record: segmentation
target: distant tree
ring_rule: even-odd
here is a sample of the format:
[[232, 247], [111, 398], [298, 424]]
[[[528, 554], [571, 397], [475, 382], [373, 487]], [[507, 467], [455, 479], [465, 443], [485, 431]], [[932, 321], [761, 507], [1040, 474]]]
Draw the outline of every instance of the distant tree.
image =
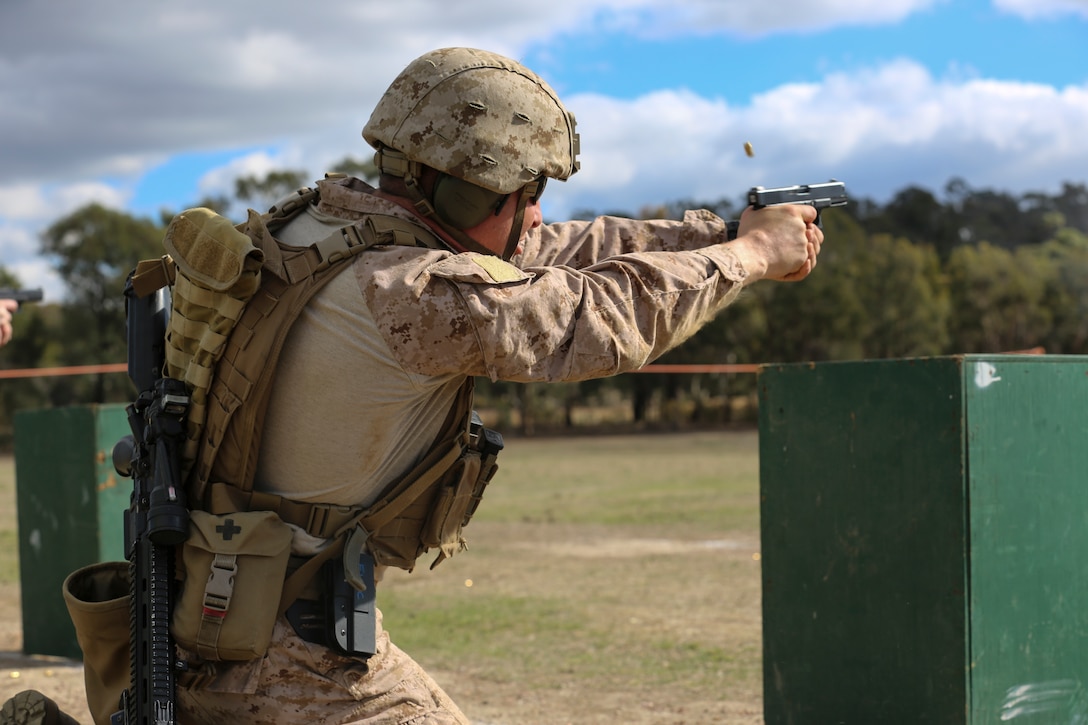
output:
[[[1066, 228], [1088, 234], [1088, 187], [1082, 184], [1064, 183], [1060, 194], [1053, 196], [1040, 193], [1025, 194], [1020, 205], [1020, 210], [1023, 214], [1032, 216], [1036, 223], [1046, 230]], [[1055, 225], [1055, 219], [1061, 220]]]
[[1007, 193], [989, 190], [973, 190], [961, 179], [953, 179], [946, 188], [953, 216], [957, 221], [961, 241], [965, 243], [987, 242], [995, 246], [1011, 249], [1027, 244], [1038, 244], [1046, 240], [1049, 230], [1045, 219], [1046, 207], [1040, 207]]
[[292, 192], [310, 183], [309, 174], [303, 170], [276, 170], [268, 173], [262, 177], [252, 175], [236, 178], [235, 183], [235, 195], [238, 200], [246, 203], [256, 210], [263, 212]]
[[350, 157], [346, 157], [332, 167], [331, 171], [337, 173], [342, 173], [359, 178], [372, 184], [376, 183], [380, 172], [376, 165], [372, 159], [360, 160]]
[[864, 321], [869, 312], [864, 306], [852, 282], [862, 273], [858, 268], [858, 254], [868, 242], [864, 230], [849, 216], [830, 212], [824, 216], [825, 242], [815, 273], [801, 283], [762, 284], [753, 288], [753, 293], [763, 296], [766, 327], [762, 349], [764, 362], [791, 362], [857, 358], [863, 354], [863, 337]]
[[[640, 218], [656, 218], [682, 220], [686, 211], [695, 209], [710, 211], [725, 220], [737, 219], [744, 208], [726, 199], [721, 199], [717, 201], [698, 201], [690, 199], [686, 199], [649, 207], [640, 214]], [[646, 213], [647, 209], [655, 210], [652, 216]]]
[[950, 316], [950, 333], [954, 352], [987, 353], [1014, 351], [1039, 346], [1048, 338], [1053, 323], [1051, 312], [1042, 305], [1048, 286], [1047, 273], [1052, 267], [1030, 249], [1011, 251], [984, 242], [976, 245], [958, 247], [952, 254], [947, 265], [952, 312]]
[[[48, 339], [44, 324], [43, 304], [23, 304], [14, 316], [15, 334], [10, 342], [0, 350], [0, 368], [13, 369], [38, 366], [45, 356]], [[24, 286], [19, 277], [0, 265], [0, 287], [19, 289]], [[0, 385], [0, 392], [5, 392], [10, 385]]]
[[1088, 234], [1088, 187], [1084, 184], [1076, 184], [1064, 183], [1062, 191], [1054, 200], [1054, 211], [1060, 212], [1069, 227], [1084, 234]]
[[[123, 289], [126, 278], [139, 260], [161, 256], [163, 228], [149, 220], [136, 217], [95, 204], [81, 208], [56, 222], [43, 233], [41, 249], [44, 254], [55, 261], [55, 268], [69, 290], [64, 308], [62, 333], [65, 344], [62, 356], [64, 364], [114, 363], [126, 359], [125, 326]], [[103, 402], [121, 391], [127, 391], [127, 382], [119, 377], [98, 376], [93, 388], [82, 402]]]
[[853, 287], [858, 302], [866, 314], [860, 315], [857, 335], [864, 357], [869, 359], [926, 356], [942, 353], [947, 345], [950, 302], [935, 249], [928, 245], [913, 244], [905, 239], [879, 234], [870, 237], [857, 252], [848, 283]]
[[[0, 352], [0, 369], [14, 369], [38, 367], [54, 364], [60, 348], [59, 335], [54, 334], [58, 320], [56, 306], [49, 303], [22, 305], [14, 318], [15, 336]], [[49, 400], [50, 380], [41, 378], [18, 378], [0, 381], [0, 449], [7, 449], [10, 445], [13, 416], [17, 411], [42, 407]], [[16, 275], [0, 265], [0, 287], [20, 288], [25, 286]]]
[[1055, 230], [1053, 238], [1044, 244], [1018, 251], [1036, 258], [1033, 267], [1042, 271], [1045, 287], [1040, 306], [1052, 315], [1052, 328], [1043, 345], [1050, 354], [1088, 354], [1088, 235], [1075, 229], [1063, 227]]
[[[309, 172], [297, 170], [273, 170], [262, 177], [251, 175], [240, 177], [235, 180], [235, 195], [238, 200], [259, 211], [265, 211], [278, 201], [300, 188], [312, 185], [313, 181]], [[333, 173], [341, 173], [357, 177], [370, 183], [376, 183], [379, 173], [378, 169], [372, 160], [359, 160], [352, 157], [346, 157], [333, 165], [329, 171]], [[212, 202], [226, 202], [226, 199], [216, 199]], [[212, 205], [218, 212], [220, 207]], [[202, 206], [212, 206], [206, 203]]]
[[888, 204], [878, 211], [872, 209], [872, 214], [865, 222], [865, 228], [872, 233], [884, 233], [896, 238], [905, 238], [915, 243], [933, 246], [942, 259], [946, 259], [953, 249], [962, 242], [960, 224], [953, 210], [943, 204], [928, 190], [911, 185], [897, 193]]

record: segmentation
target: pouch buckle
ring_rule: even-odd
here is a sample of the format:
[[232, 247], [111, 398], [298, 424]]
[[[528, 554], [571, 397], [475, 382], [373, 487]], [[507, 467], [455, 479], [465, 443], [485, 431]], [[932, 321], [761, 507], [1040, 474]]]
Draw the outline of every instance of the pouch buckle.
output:
[[237, 555], [216, 554], [210, 569], [210, 574], [204, 591], [203, 614], [210, 617], [225, 618], [233, 592], [235, 575], [237, 574]]

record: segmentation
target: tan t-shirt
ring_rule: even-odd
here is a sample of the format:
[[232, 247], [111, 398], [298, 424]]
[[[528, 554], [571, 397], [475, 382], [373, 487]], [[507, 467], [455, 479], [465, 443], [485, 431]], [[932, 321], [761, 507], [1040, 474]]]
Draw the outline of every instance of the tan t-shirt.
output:
[[[684, 221], [639, 221], [605, 217], [592, 221], [546, 225], [527, 234], [522, 253], [507, 264], [495, 257], [411, 247], [379, 247], [364, 252], [313, 298], [291, 331], [276, 373], [259, 460], [255, 487], [293, 499], [347, 505], [366, 505], [425, 454], [436, 435], [466, 375], [513, 381], [570, 381], [602, 377], [637, 369], [686, 339], [737, 297], [747, 275], [725, 242], [725, 224], [710, 212], [689, 212]], [[276, 233], [285, 242], [304, 245], [372, 212], [412, 219], [410, 212], [373, 196], [360, 181], [321, 182], [322, 200]]]

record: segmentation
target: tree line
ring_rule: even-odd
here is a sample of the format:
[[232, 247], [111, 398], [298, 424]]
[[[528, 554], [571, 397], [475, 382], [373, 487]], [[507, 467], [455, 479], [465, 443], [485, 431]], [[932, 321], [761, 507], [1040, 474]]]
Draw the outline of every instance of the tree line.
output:
[[[908, 186], [883, 205], [863, 198], [824, 213], [825, 244], [816, 273], [800, 284], [757, 284], [690, 341], [660, 359], [661, 363], [756, 363], [870, 359], [1019, 351], [1040, 348], [1051, 354], [1088, 354], [1088, 186], [1066, 182], [1058, 194], [1014, 194], [971, 187], [953, 178], [939, 196], [924, 188]], [[0, 369], [92, 365], [126, 361], [122, 285], [137, 261], [162, 255], [161, 239], [172, 213], [151, 220], [91, 203], [54, 222], [41, 234], [41, 249], [69, 290], [65, 300], [25, 306], [17, 315], [15, 339], [0, 351]], [[551, 385], [480, 384], [481, 402], [499, 418], [497, 423], [527, 433], [577, 425], [680, 425], [695, 422], [717, 423], [750, 415], [756, 376], [711, 374], [660, 375], [630, 374], [607, 380]], [[125, 374], [104, 374], [0, 380], [0, 440], [10, 436], [12, 413], [19, 409], [129, 401], [134, 391]], [[209, 198], [197, 202], [238, 219], [246, 205], [261, 209], [308, 181], [304, 172], [290, 170], [236, 180], [235, 198]], [[590, 219], [600, 213], [643, 218], [680, 218], [686, 208], [707, 208], [725, 218], [736, 218], [741, 202], [725, 199], [710, 202], [685, 200], [639, 210], [583, 210], [573, 216]], [[373, 166], [346, 158], [335, 170], [373, 178]], [[34, 285], [34, 280], [19, 280], [0, 265], [0, 286]]]

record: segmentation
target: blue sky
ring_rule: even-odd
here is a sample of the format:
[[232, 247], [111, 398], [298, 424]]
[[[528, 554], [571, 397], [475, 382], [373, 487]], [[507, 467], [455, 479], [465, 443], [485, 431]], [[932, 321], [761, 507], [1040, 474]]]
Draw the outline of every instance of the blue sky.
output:
[[[884, 201], [911, 184], [939, 193], [950, 178], [960, 177], [976, 188], [1054, 192], [1065, 182], [1088, 184], [1088, 0], [779, 0], [762, 4], [729, 0], [560, 0], [518, 7], [499, 1], [400, 0], [397, 4], [327, 0], [301, 15], [285, 0], [231, 4], [200, 0], [183, 4], [13, 0], [0, 4], [0, 260], [24, 282], [60, 294], [49, 260], [38, 255], [39, 233], [50, 223], [91, 200], [149, 217], [190, 206], [206, 194], [228, 192], [237, 176], [285, 168], [304, 169], [315, 177], [346, 155], [364, 159], [370, 152], [358, 133], [383, 89], [409, 60], [430, 49], [454, 44], [484, 47], [520, 59], [551, 82], [580, 121], [583, 170], [565, 184], [549, 185], [544, 214], [553, 220], [580, 209], [633, 211], [663, 201], [739, 199], [748, 187], [843, 179], [852, 195]], [[744, 156], [743, 142], [753, 142], [755, 157]]]
[[[872, 67], [901, 57], [913, 58], [938, 76], [955, 69], [985, 77], [1060, 85], [1083, 84], [1088, 76], [1088, 22], [1072, 14], [1031, 21], [999, 10], [986, 0], [962, 0], [921, 10], [894, 24], [842, 26], [818, 31], [799, 30], [753, 37], [725, 30], [701, 35], [694, 32], [677, 37], [648, 38], [617, 31], [599, 33], [590, 38], [582, 33], [565, 34], [529, 51], [523, 58], [530, 66], [548, 73], [552, 83], [566, 91], [603, 93], [630, 99], [650, 90], [685, 86], [700, 94], [723, 97], [732, 103], [743, 103], [753, 95], [788, 82], [818, 82], [828, 71]], [[751, 63], [744, 60], [746, 53], [755, 56]], [[548, 63], [549, 58], [573, 59]]]

